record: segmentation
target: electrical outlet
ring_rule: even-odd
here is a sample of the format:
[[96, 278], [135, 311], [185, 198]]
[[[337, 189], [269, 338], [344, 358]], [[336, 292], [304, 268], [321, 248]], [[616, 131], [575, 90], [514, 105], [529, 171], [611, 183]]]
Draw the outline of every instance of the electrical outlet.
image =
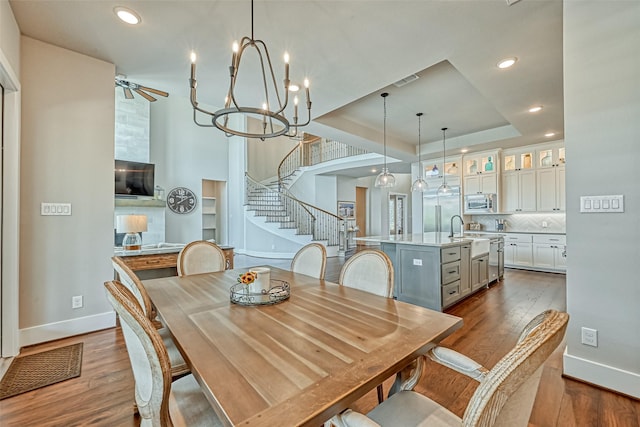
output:
[[83, 298], [80, 294], [80, 296], [73, 296], [72, 299], [72, 307], [73, 309], [82, 308], [83, 306]]
[[583, 326], [581, 330], [582, 334], [581, 340], [582, 344], [591, 346], [596, 347], [598, 346], [597, 341], [597, 330], [589, 328], [584, 327]]
[[542, 228], [547, 228], [548, 226], [548, 222], [546, 221], [542, 221]]

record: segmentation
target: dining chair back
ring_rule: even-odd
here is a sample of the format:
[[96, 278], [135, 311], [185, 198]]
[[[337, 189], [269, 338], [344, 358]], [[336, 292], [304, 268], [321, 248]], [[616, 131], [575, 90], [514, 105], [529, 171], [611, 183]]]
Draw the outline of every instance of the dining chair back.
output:
[[180, 424], [192, 426], [222, 425], [191, 374], [172, 383], [171, 368], [168, 353], [158, 332], [145, 315], [132, 292], [119, 281], [105, 282], [107, 298], [119, 316], [121, 326], [135, 381], [135, 400], [141, 420], [140, 426], [166, 427]]
[[143, 312], [152, 322], [156, 318], [156, 314], [149, 297], [143, 284], [135, 273], [120, 257], [115, 256], [111, 258], [113, 267], [118, 276], [119, 281], [129, 289], [135, 297], [143, 311]]
[[[356, 253], [347, 260], [340, 271], [339, 280], [339, 284], [345, 286], [362, 290], [374, 294], [388, 298], [393, 298], [394, 275], [394, 271], [392, 263], [388, 255], [381, 251], [376, 249], [365, 249]], [[377, 385], [377, 394], [378, 402], [381, 403], [384, 399], [384, 395], [383, 384]]]
[[429, 358], [479, 382], [479, 384], [471, 398], [461, 418], [434, 401], [421, 394], [411, 391], [415, 383], [412, 378], [410, 388], [399, 387], [402, 391], [394, 394], [366, 415], [349, 410], [333, 417], [329, 423], [339, 427], [371, 427], [393, 425], [423, 425], [479, 427], [527, 427], [540, 380], [544, 363], [552, 353], [563, 341], [569, 318], [567, 313], [554, 310], [548, 310], [538, 315], [527, 324], [513, 349], [506, 354], [492, 369], [488, 370], [468, 357], [449, 349], [437, 346], [428, 353]]
[[324, 245], [317, 243], [310, 243], [301, 248], [295, 255], [291, 264], [291, 270], [292, 272], [304, 274], [310, 276], [323, 280], [325, 275], [327, 254]]
[[514, 348], [497, 363], [486, 375], [472, 397], [463, 417], [464, 422], [476, 426], [491, 425], [496, 427], [527, 426], [542, 374], [543, 364], [560, 344], [564, 338], [569, 318], [567, 313], [554, 310], [546, 310], [531, 320], [523, 330]]
[[226, 260], [224, 252], [219, 246], [211, 242], [201, 240], [192, 242], [186, 245], [179, 253], [177, 261], [177, 271], [179, 276], [215, 272], [226, 270]]
[[345, 286], [360, 289], [371, 293], [389, 298], [393, 298], [394, 274], [393, 266], [389, 257], [382, 251], [375, 249], [365, 249], [356, 253], [345, 262], [340, 272], [339, 279], [339, 284]]
[[118, 276], [120, 283], [126, 286], [126, 287], [136, 299], [143, 313], [158, 331], [167, 349], [170, 358], [172, 374], [173, 378], [179, 378], [191, 372], [190, 369], [175, 344], [170, 333], [166, 328], [162, 321], [158, 320], [158, 315], [146, 290], [143, 284], [139, 278], [121, 258], [117, 257], [112, 257], [112, 265]]

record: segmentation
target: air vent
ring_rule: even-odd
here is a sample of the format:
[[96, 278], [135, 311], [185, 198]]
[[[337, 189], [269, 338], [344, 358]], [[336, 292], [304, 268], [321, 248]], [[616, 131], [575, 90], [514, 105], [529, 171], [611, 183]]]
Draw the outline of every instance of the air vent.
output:
[[415, 74], [412, 74], [392, 84], [397, 87], [401, 87], [410, 83], [418, 79], [420, 77]]

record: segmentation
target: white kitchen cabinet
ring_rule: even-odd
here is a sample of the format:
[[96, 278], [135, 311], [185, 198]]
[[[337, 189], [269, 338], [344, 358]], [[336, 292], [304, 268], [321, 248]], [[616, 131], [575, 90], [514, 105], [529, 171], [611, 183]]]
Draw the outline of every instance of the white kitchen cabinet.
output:
[[470, 176], [464, 178], [464, 195], [481, 194], [493, 194], [497, 193], [497, 179], [496, 174], [483, 174], [481, 175]]
[[464, 156], [462, 161], [463, 167], [463, 195], [480, 194], [498, 194], [498, 173], [499, 167], [498, 152], [490, 152], [480, 153], [468, 156]]
[[536, 169], [559, 167], [564, 166], [566, 162], [565, 149], [564, 144], [559, 143], [539, 147], [536, 151], [536, 163], [535, 165]]
[[423, 161], [423, 176], [430, 188], [438, 188], [443, 182], [444, 175], [446, 174], [447, 184], [454, 185], [460, 185], [460, 177], [462, 169], [461, 164], [461, 157], [455, 157], [457, 158], [448, 159], [444, 167], [442, 167], [442, 158]]
[[532, 234], [507, 234], [504, 238], [504, 263], [505, 267], [533, 267], [533, 253]]
[[502, 211], [510, 213], [525, 212], [536, 212], [536, 175], [534, 170], [517, 170], [503, 173], [502, 178], [502, 198], [503, 202]]
[[505, 150], [502, 155], [502, 171], [505, 172], [527, 170], [531, 170], [535, 168], [535, 150], [530, 147], [526, 148], [522, 148], [514, 150]]
[[565, 170], [564, 166], [556, 166], [536, 170], [537, 200], [537, 211], [542, 212], [556, 212], [565, 211], [566, 207], [565, 196], [566, 198], [565, 183]]
[[555, 271], [566, 271], [566, 257], [565, 259], [566, 237], [563, 235], [533, 235], [533, 255], [534, 267], [537, 269]]

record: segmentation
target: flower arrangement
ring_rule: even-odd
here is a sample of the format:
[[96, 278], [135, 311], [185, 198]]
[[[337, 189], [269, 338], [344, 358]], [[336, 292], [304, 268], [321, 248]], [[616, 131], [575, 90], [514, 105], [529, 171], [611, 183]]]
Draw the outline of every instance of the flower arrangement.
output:
[[252, 271], [248, 271], [239, 275], [237, 281], [242, 284], [246, 286], [250, 285], [252, 283], [256, 280], [257, 276], [257, 273]]

